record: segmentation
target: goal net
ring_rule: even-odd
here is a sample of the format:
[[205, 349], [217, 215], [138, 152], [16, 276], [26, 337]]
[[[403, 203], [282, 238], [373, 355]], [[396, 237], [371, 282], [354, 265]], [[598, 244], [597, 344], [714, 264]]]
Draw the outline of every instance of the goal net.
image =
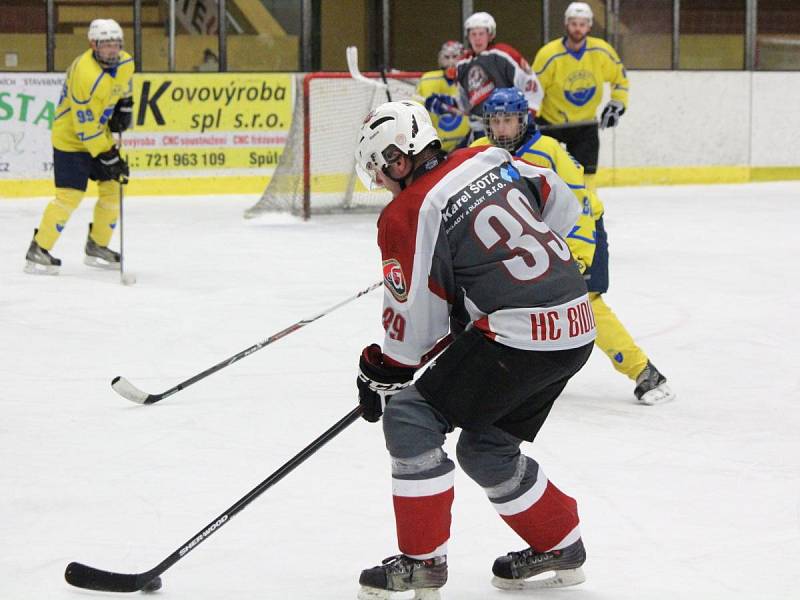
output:
[[[290, 212], [308, 218], [313, 214], [332, 213], [361, 210], [375, 210], [384, 206], [392, 198], [386, 190], [366, 190], [356, 175], [354, 155], [358, 131], [369, 112], [388, 99], [386, 89], [353, 79], [348, 73], [328, 73], [297, 74], [294, 113], [286, 145], [266, 189], [257, 203], [245, 211], [245, 218], [253, 218], [270, 211]], [[410, 72], [392, 72], [386, 74], [388, 90], [392, 100], [412, 99], [420, 73]], [[364, 72], [365, 77], [381, 82], [381, 74]]]

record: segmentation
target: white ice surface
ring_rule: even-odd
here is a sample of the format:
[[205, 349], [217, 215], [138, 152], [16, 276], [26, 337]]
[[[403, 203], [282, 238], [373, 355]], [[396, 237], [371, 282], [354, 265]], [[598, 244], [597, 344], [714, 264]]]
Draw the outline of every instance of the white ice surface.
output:
[[[123, 375], [147, 392], [160, 392], [307, 316], [312, 316], [381, 278], [373, 215], [326, 217], [304, 223], [284, 218], [251, 223], [241, 218], [252, 198], [132, 198], [127, 200], [127, 262], [138, 278], [136, 286], [122, 287], [117, 273], [91, 270], [80, 261], [93, 200], [86, 198], [53, 252], [65, 262], [58, 278], [24, 275], [23, 256], [46, 201], [0, 201], [0, 599], [11, 600], [113, 597], [70, 588], [62, 575], [72, 559], [114, 571], [139, 572], [155, 566], [355, 405], [355, 364], [361, 347], [380, 338], [380, 291], [362, 298], [154, 406], [136, 405], [117, 396], [109, 386], [114, 375]], [[636, 405], [631, 382], [613, 370], [607, 358], [597, 351], [559, 400], [535, 443], [523, 445], [559, 487], [578, 499], [587, 552], [586, 583], [574, 589], [537, 592], [533, 597], [589, 600], [794, 599], [800, 597], [800, 370], [798, 356], [800, 183], [779, 183], [736, 186], [602, 189], [612, 253], [612, 286], [606, 300], [668, 378], [679, 400], [657, 408]], [[380, 427], [360, 420], [166, 572], [159, 597], [181, 599], [354, 599], [359, 571], [396, 552], [388, 464]], [[478, 600], [511, 596], [490, 587], [490, 566], [496, 556], [524, 546], [491, 509], [480, 489], [458, 471], [445, 600]]]

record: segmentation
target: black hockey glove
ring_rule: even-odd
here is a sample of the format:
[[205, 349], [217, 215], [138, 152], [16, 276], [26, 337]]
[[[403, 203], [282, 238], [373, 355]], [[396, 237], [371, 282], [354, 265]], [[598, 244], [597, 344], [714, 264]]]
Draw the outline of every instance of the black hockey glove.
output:
[[130, 97], [119, 99], [115, 107], [112, 115], [108, 123], [110, 131], [116, 133], [121, 133], [130, 128], [132, 122], [133, 98]]
[[109, 150], [93, 158], [98, 170], [102, 176], [102, 180], [126, 181], [129, 174], [129, 170], [127, 162], [121, 157], [116, 146]]
[[617, 125], [621, 117], [625, 112], [625, 107], [620, 101], [612, 100], [604, 107], [601, 117], [600, 128], [611, 128]]
[[363, 409], [362, 417], [369, 422], [377, 422], [383, 414], [383, 409], [393, 395], [410, 384], [416, 369], [408, 367], [398, 367], [385, 364], [380, 346], [375, 343], [363, 349], [359, 362], [359, 374], [357, 380], [357, 385], [359, 392], [359, 402]]

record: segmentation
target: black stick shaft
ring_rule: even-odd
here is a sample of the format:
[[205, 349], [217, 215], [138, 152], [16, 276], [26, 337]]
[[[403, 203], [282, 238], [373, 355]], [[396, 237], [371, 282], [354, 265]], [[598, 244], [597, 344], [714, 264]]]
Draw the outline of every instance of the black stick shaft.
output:
[[128, 592], [140, 590], [148, 583], [160, 575], [216, 532], [234, 516], [271, 487], [295, 469], [360, 417], [362, 410], [360, 404], [351, 411], [225, 511], [217, 517], [151, 570], [137, 574], [129, 574], [110, 572], [74, 562], [68, 565], [65, 574], [66, 581], [76, 587], [103, 591]]
[[368, 293], [382, 285], [381, 280], [336, 305], [312, 317], [299, 321], [261, 341], [238, 353], [193, 376], [160, 394], [149, 395], [143, 404], [152, 404], [172, 395], [224, 368], [277, 341], [295, 331], [319, 319], [346, 304]]

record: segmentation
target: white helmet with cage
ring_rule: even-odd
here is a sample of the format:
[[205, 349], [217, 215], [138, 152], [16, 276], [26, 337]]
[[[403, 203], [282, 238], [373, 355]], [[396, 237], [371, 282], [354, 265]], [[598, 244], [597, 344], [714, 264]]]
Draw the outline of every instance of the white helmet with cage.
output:
[[369, 189], [381, 186], [377, 179], [378, 171], [386, 173], [392, 154], [398, 151], [411, 158], [432, 144], [441, 145], [437, 130], [433, 127], [429, 113], [421, 104], [408, 100], [387, 102], [379, 106], [368, 115], [360, 131], [355, 152], [356, 170], [363, 184]]
[[585, 2], [571, 2], [568, 6], [565, 12], [564, 20], [565, 24], [572, 18], [580, 18], [588, 20], [590, 27], [593, 23], [593, 13], [589, 4]]
[[443, 44], [438, 54], [438, 63], [441, 68], [446, 69], [454, 66], [463, 53], [464, 51], [463, 45], [460, 41], [450, 40]]
[[[96, 19], [91, 22], [88, 32], [88, 38], [93, 44], [94, 49], [93, 54], [96, 61], [105, 68], [114, 68], [120, 63], [120, 58], [119, 53], [122, 47], [123, 41], [123, 33], [119, 24], [114, 19]], [[112, 43], [118, 41], [118, 45]]]
[[496, 34], [496, 23], [494, 18], [488, 12], [477, 12], [468, 17], [464, 23], [464, 31], [468, 34], [469, 30], [475, 28], [487, 28], [490, 37], [493, 38]]
[[110, 41], [116, 41], [123, 42], [123, 31], [119, 24], [114, 19], [96, 19], [91, 22], [88, 32], [88, 39], [95, 42]]

